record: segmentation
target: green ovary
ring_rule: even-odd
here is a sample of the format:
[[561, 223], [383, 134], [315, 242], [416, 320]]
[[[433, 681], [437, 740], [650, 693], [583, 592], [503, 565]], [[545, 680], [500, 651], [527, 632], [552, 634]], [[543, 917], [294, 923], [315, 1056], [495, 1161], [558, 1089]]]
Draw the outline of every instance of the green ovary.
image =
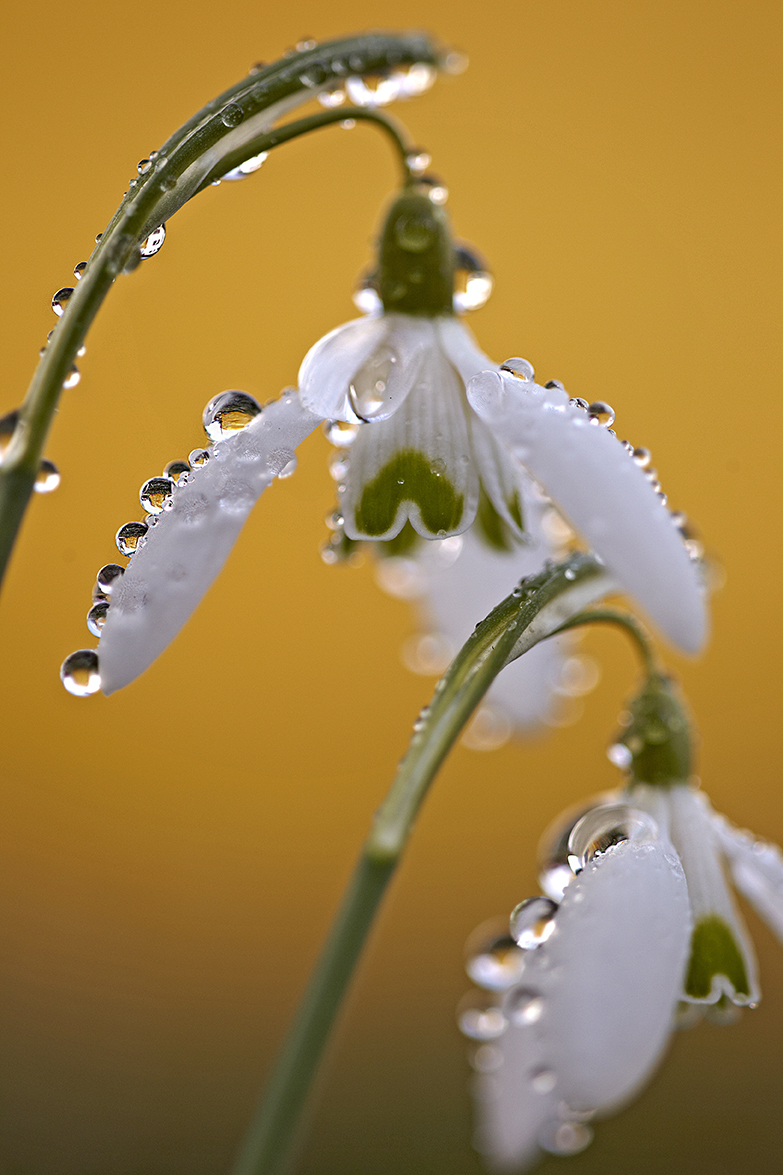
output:
[[738, 995], [749, 995], [749, 984], [743, 959], [734, 937], [728, 925], [718, 915], [710, 915], [697, 922], [692, 935], [691, 954], [685, 985], [686, 994], [695, 999], [706, 999], [711, 994], [713, 977], [720, 974], [726, 977]]
[[392, 528], [401, 503], [408, 502], [418, 506], [423, 526], [432, 534], [453, 533], [458, 527], [464, 514], [464, 494], [458, 494], [446, 474], [433, 468], [434, 460], [415, 450], [401, 450], [385, 465], [372, 481], [365, 486], [355, 512], [355, 523], [357, 531], [369, 537], [376, 537], [386, 533]]

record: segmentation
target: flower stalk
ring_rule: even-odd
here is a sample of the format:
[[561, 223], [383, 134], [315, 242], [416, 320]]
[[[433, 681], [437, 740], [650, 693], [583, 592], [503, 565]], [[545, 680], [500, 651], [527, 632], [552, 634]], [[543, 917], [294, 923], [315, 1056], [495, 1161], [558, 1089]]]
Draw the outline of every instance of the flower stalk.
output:
[[262, 1101], [248, 1131], [231, 1175], [281, 1175], [289, 1168], [297, 1142], [299, 1122], [335, 1020], [388, 885], [410, 837], [417, 814], [439, 768], [497, 674], [511, 660], [555, 630], [564, 619], [564, 610], [581, 609], [587, 596], [593, 598], [606, 592], [606, 580], [601, 564], [589, 555], [577, 554], [523, 582], [480, 623], [439, 682], [432, 701], [417, 720], [411, 742], [386, 799], [379, 808], [345, 896]]
[[420, 34], [369, 33], [312, 46], [255, 71], [214, 99], [173, 133], [153, 159], [144, 161], [105, 231], [100, 236], [80, 280], [67, 297], [62, 315], [42, 356], [21, 407], [17, 426], [0, 465], [0, 584], [32, 491], [59, 397], [90, 326], [114, 281], [122, 272], [130, 272], [141, 260], [140, 245], [197, 193], [244, 160], [322, 126], [349, 118], [362, 118], [383, 126], [394, 140], [407, 177], [406, 149], [400, 133], [385, 118], [367, 110], [330, 112], [272, 132], [273, 123], [291, 109], [350, 76], [366, 76], [420, 64], [438, 67], [442, 62], [441, 54], [429, 39]]

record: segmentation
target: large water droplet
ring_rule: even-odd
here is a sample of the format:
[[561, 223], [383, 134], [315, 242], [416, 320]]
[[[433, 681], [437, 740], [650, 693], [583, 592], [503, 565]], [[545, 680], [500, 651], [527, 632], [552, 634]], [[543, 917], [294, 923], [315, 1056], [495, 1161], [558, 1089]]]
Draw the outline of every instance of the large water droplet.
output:
[[506, 1001], [505, 1010], [511, 1023], [517, 1026], [526, 1026], [536, 1023], [542, 1016], [544, 1009], [544, 1000], [542, 996], [537, 990], [527, 987], [518, 987], [511, 991]]
[[64, 389], [71, 389], [79, 384], [81, 377], [79, 369], [73, 364], [62, 385]]
[[163, 476], [168, 477], [178, 485], [187, 483], [187, 475], [190, 471], [190, 466], [188, 462], [179, 460], [175, 460], [168, 463], [163, 472]]
[[426, 63], [415, 63], [402, 72], [400, 76], [401, 93], [406, 97], [416, 97], [430, 89], [436, 80], [437, 74], [435, 67]]
[[47, 493], [56, 489], [59, 485], [61, 480], [60, 474], [54, 463], [47, 459], [43, 459], [40, 464], [34, 484], [34, 490], [39, 493]]
[[386, 76], [379, 76], [370, 78], [352, 77], [346, 78], [345, 87], [349, 101], [360, 107], [381, 107], [390, 104], [400, 96], [403, 80], [402, 75], [398, 72], [394, 72]]
[[231, 128], [237, 127], [244, 120], [244, 112], [238, 104], [234, 103], [230, 103], [223, 108], [220, 114], [221, 120], [226, 127]]
[[74, 275], [77, 280], [80, 280], [85, 271], [87, 267], [87, 261], [83, 261], [78, 263], [74, 268]]
[[262, 152], [245, 160], [236, 167], [225, 173], [221, 178], [226, 181], [232, 182], [241, 180], [254, 173], [259, 170], [268, 157], [268, 152]]
[[615, 413], [613, 408], [607, 403], [603, 401], [596, 401], [589, 404], [587, 409], [592, 424], [608, 428], [615, 422]]
[[548, 897], [533, 897], [520, 902], [511, 913], [509, 926], [511, 936], [523, 950], [537, 949], [550, 937], [555, 927], [555, 917], [558, 907], [558, 903]]
[[360, 276], [353, 297], [354, 304], [363, 314], [372, 314], [379, 313], [383, 307], [377, 284], [377, 271], [373, 269]]
[[54, 294], [52, 300], [52, 308], [57, 317], [62, 316], [69, 301], [74, 292], [74, 288], [70, 287], [63, 287]]
[[526, 359], [515, 357], [506, 360], [500, 367], [500, 371], [508, 373], [522, 381], [533, 381], [535, 376], [534, 368]]
[[203, 427], [210, 439], [216, 442], [246, 427], [262, 410], [261, 405], [251, 396], [239, 390], [230, 390], [220, 394], [208, 402], [203, 414]]
[[148, 157], [139, 161], [137, 165], [137, 171], [140, 176], [146, 175], [152, 169], [152, 162]]
[[468, 946], [469, 953], [465, 966], [469, 978], [480, 987], [493, 991], [505, 991], [518, 981], [523, 971], [525, 954], [508, 934], [494, 936], [479, 943], [470, 940]]
[[146, 537], [149, 528], [145, 522], [129, 522], [120, 527], [115, 537], [116, 544], [121, 554], [127, 556], [132, 556], [139, 547], [140, 541]]
[[209, 449], [194, 449], [188, 456], [189, 465], [194, 469], [204, 465], [210, 460], [212, 455]]
[[99, 600], [94, 603], [88, 612], [86, 620], [88, 629], [93, 636], [100, 637], [109, 609], [109, 604], [108, 600]]
[[494, 282], [491, 274], [486, 271], [477, 271], [460, 277], [458, 271], [457, 277], [461, 284], [461, 288], [456, 288], [453, 297], [454, 310], [459, 313], [465, 313], [479, 309], [485, 305], [492, 293]]
[[99, 673], [98, 656], [94, 649], [77, 650], [68, 656], [62, 664], [60, 671], [60, 678], [67, 691], [75, 696], [88, 696], [99, 691], [101, 682]]
[[346, 95], [344, 91], [340, 86], [323, 91], [318, 95], [318, 99], [321, 104], [328, 109], [339, 107], [345, 103], [346, 99]]
[[160, 249], [165, 241], [166, 233], [166, 229], [165, 225], [160, 225], [151, 232], [139, 247], [139, 252], [141, 259], [147, 259], [155, 255]]
[[500, 1007], [495, 1003], [493, 998], [485, 993], [471, 992], [460, 1002], [457, 1012], [457, 1020], [461, 1032], [470, 1039], [480, 1041], [488, 1041], [496, 1039], [503, 1034], [507, 1026], [507, 1021]]
[[398, 360], [396, 353], [388, 345], [381, 345], [357, 373], [349, 387], [349, 399], [351, 408], [360, 420], [371, 421], [384, 406], [388, 380], [392, 371]]
[[140, 490], [139, 496], [141, 504], [149, 514], [159, 514], [166, 509], [172, 498], [175, 486], [173, 481], [167, 477], [153, 477], [144, 483]]
[[359, 425], [354, 422], [335, 421], [325, 422], [324, 429], [327, 438], [331, 444], [338, 448], [347, 448], [352, 444], [358, 433]]
[[107, 597], [111, 596], [115, 585], [124, 573], [124, 568], [116, 564], [108, 564], [101, 568], [98, 573], [96, 579], [96, 585], [98, 592]]
[[578, 873], [594, 858], [627, 841], [642, 842], [655, 840], [658, 836], [658, 827], [654, 820], [646, 813], [623, 804], [606, 804], [590, 810], [577, 821], [570, 833], [568, 842], [569, 862], [574, 872]]

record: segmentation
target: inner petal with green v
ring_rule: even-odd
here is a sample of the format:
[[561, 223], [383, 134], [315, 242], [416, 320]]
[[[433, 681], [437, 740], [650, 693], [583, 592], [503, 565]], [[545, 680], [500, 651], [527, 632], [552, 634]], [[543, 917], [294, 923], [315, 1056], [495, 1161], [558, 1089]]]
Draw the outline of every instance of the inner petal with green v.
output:
[[691, 955], [688, 967], [685, 985], [686, 994], [693, 999], [709, 1001], [717, 992], [721, 992], [724, 985], [720, 979], [727, 981], [737, 996], [750, 997], [750, 987], [742, 954], [729, 926], [718, 915], [709, 915], [700, 920], [693, 929]]
[[352, 446], [342, 503], [346, 536], [355, 539], [390, 539], [398, 534], [408, 519], [416, 532], [426, 538], [445, 537], [465, 530], [475, 519], [478, 497], [479, 478], [473, 455], [467, 417], [469, 413], [461, 380], [439, 348], [435, 347], [422, 364], [414, 385], [405, 401], [390, 418], [362, 425]]

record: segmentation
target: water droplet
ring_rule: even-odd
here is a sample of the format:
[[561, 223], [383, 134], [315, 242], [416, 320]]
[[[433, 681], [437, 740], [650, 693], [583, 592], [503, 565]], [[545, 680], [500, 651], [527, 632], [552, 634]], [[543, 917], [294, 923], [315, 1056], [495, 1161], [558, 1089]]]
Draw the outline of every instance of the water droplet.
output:
[[345, 79], [345, 87], [349, 101], [358, 107], [381, 107], [390, 104], [400, 96], [403, 82], [403, 77], [400, 73], [395, 71], [386, 76], [380, 75], [368, 78], [352, 76]]
[[615, 420], [615, 413], [612, 407], [607, 403], [603, 401], [596, 401], [589, 404], [587, 409], [592, 423], [609, 429]]
[[18, 410], [13, 410], [0, 419], [0, 459], [8, 447], [18, 422], [19, 416]]
[[476, 943], [475, 936], [471, 936], [468, 945], [468, 956], [465, 966], [468, 977], [481, 988], [496, 992], [505, 991], [519, 981], [524, 967], [525, 954], [508, 934], [500, 934]]
[[356, 121], [353, 119], [346, 119], [340, 122], [340, 128], [347, 130], [353, 130], [356, 126]]
[[220, 114], [221, 120], [226, 127], [231, 128], [237, 127], [244, 120], [244, 112], [238, 104], [234, 103], [230, 103], [224, 107]]
[[558, 380], [554, 379], [546, 382], [545, 384], [545, 388], [550, 389], [557, 389], [565, 392], [565, 388], [563, 383]]
[[70, 287], [63, 287], [54, 294], [52, 300], [52, 308], [57, 317], [62, 316], [69, 301], [74, 292], [74, 288]]
[[190, 466], [187, 461], [176, 460], [168, 463], [163, 472], [163, 476], [169, 478], [178, 485], [185, 484], [187, 477], [184, 482], [180, 480], [190, 472]]
[[97, 591], [105, 597], [110, 597], [117, 582], [124, 573], [124, 568], [116, 564], [108, 564], [101, 568], [98, 573], [96, 579], [96, 585]]
[[335, 108], [345, 103], [346, 99], [345, 91], [340, 87], [336, 87], [319, 93], [318, 99], [321, 104], [328, 109]]
[[60, 474], [54, 463], [47, 459], [43, 459], [40, 464], [34, 484], [34, 490], [39, 493], [47, 493], [56, 489], [59, 485], [61, 480]]
[[617, 743], [610, 746], [607, 750], [607, 757], [614, 765], [623, 770], [627, 769], [631, 764], [633, 757], [632, 753], [628, 747], [621, 743]]
[[148, 525], [143, 522], [129, 522], [120, 527], [115, 537], [115, 541], [118, 549], [122, 555], [129, 556], [133, 555], [148, 532]]
[[93, 604], [88, 613], [86, 618], [87, 626], [93, 636], [100, 637], [102, 629], [108, 614], [109, 604], [108, 600], [99, 600]]
[[166, 229], [165, 225], [160, 225], [148, 235], [139, 247], [139, 254], [141, 259], [147, 259], [155, 255], [160, 249], [165, 241], [166, 233]]
[[282, 447], [274, 449], [270, 452], [267, 458], [267, 465], [272, 474], [279, 477], [286, 477], [293, 473], [296, 467], [296, 457], [293, 450]]
[[160, 176], [159, 181], [161, 190], [165, 192], [170, 192], [176, 189], [178, 181], [178, 177], [170, 173]]
[[437, 73], [435, 67], [426, 63], [416, 63], [400, 74], [401, 93], [406, 97], [415, 97], [422, 94], [432, 87], [436, 79]]
[[534, 1070], [531, 1074], [531, 1085], [536, 1093], [546, 1094], [552, 1091], [556, 1084], [556, 1077], [554, 1073], [551, 1069], [545, 1067], [541, 1067]]
[[209, 449], [195, 449], [188, 455], [188, 462], [191, 468], [197, 468], [204, 465], [210, 460], [212, 455]]
[[446, 471], [446, 462], [440, 458], [436, 458], [432, 460], [430, 468], [431, 473], [437, 477], [442, 476]]
[[658, 828], [653, 818], [641, 811], [624, 804], [604, 804], [590, 810], [574, 824], [568, 839], [569, 861], [574, 872], [578, 873], [591, 861], [614, 847], [627, 841], [642, 842], [654, 840], [658, 838]]
[[419, 178], [419, 186], [423, 188], [424, 192], [432, 203], [440, 207], [447, 203], [449, 194], [448, 189], [444, 183], [439, 179], [433, 176], [425, 176]]
[[564, 578], [567, 580], [572, 581], [576, 579], [576, 571], [571, 567], [567, 567], [564, 572]]
[[443, 62], [443, 67], [445, 71], [451, 75], [458, 75], [466, 71], [469, 65], [469, 57], [464, 53], [456, 51], [450, 51]]
[[485, 993], [471, 992], [460, 1002], [457, 1012], [457, 1020], [461, 1033], [472, 1040], [485, 1042], [496, 1039], [502, 1035], [508, 1025], [501, 1008], [497, 1006], [492, 998]]
[[283, 467], [277, 475], [279, 479], [285, 479], [291, 476], [295, 471], [297, 467], [297, 459], [295, 455], [290, 458], [290, 459]]
[[317, 41], [310, 37], [304, 37], [297, 42], [296, 47], [296, 51], [303, 52], [317, 48]]
[[97, 652], [93, 649], [76, 651], [68, 656], [62, 664], [60, 671], [60, 678], [67, 691], [75, 696], [88, 696], [97, 692], [100, 688], [100, 679]]
[[137, 171], [140, 176], [146, 175], [152, 169], [152, 162], [148, 157], [139, 161], [137, 165]]
[[358, 371], [349, 387], [349, 400], [351, 408], [358, 418], [366, 422], [371, 420], [384, 406], [384, 399], [390, 374], [394, 366], [398, 361], [396, 353], [387, 345], [381, 345]]
[[422, 148], [416, 147], [411, 149], [406, 156], [406, 165], [414, 176], [421, 176], [432, 163], [431, 154]]
[[511, 936], [522, 950], [536, 949], [546, 942], [555, 929], [555, 916], [559, 904], [548, 897], [533, 897], [523, 901], [514, 908], [510, 917], [509, 927]]
[[584, 411], [588, 410], [589, 406], [588, 402], [582, 397], [573, 397], [569, 399], [569, 405]]
[[72, 366], [62, 385], [64, 389], [71, 389], [79, 384], [81, 377], [79, 370], [74, 364]]
[[241, 391], [231, 390], [222, 393], [210, 400], [203, 412], [203, 427], [210, 439], [216, 442], [243, 429], [262, 411], [261, 406], [255, 398]]
[[266, 62], [259, 61], [255, 63], [250, 67], [249, 72], [250, 75], [255, 75], [263, 71], [267, 66]]
[[263, 152], [245, 160], [235, 168], [224, 174], [221, 178], [229, 182], [238, 181], [243, 179], [259, 170], [268, 157], [268, 152]]
[[140, 490], [139, 496], [141, 504], [149, 514], [159, 514], [166, 509], [168, 504], [172, 499], [175, 486], [173, 481], [167, 477], [153, 477], [144, 483]]
[[591, 1128], [583, 1123], [564, 1121], [554, 1119], [542, 1127], [538, 1136], [539, 1143], [543, 1149], [554, 1155], [567, 1156], [575, 1155], [582, 1152], [591, 1142], [593, 1138], [593, 1132]]
[[379, 313], [383, 307], [377, 285], [377, 273], [374, 269], [361, 276], [353, 295], [354, 304], [363, 314], [372, 314]]
[[536, 1023], [542, 1016], [544, 1009], [544, 1000], [541, 994], [533, 988], [523, 987], [518, 987], [511, 992], [506, 1002], [506, 1013], [511, 1023], [517, 1026], [526, 1026]]
[[459, 313], [465, 313], [479, 309], [485, 305], [492, 293], [494, 282], [491, 274], [485, 271], [466, 274], [462, 280], [462, 289], [455, 289], [453, 300], [454, 310]]
[[500, 370], [512, 375], [516, 378], [523, 381], [533, 381], [535, 377], [534, 367], [527, 360], [518, 357], [514, 357], [506, 360], [501, 366]]
[[87, 267], [87, 262], [85, 261], [77, 263], [74, 269], [74, 275], [77, 280], [80, 280], [85, 271]]
[[637, 447], [632, 450], [633, 459], [640, 468], [645, 469], [649, 467], [652, 457], [649, 449], [642, 447]]
[[98, 233], [95, 238], [96, 245], [97, 244], [99, 244], [102, 239], [103, 234], [102, 233]]

